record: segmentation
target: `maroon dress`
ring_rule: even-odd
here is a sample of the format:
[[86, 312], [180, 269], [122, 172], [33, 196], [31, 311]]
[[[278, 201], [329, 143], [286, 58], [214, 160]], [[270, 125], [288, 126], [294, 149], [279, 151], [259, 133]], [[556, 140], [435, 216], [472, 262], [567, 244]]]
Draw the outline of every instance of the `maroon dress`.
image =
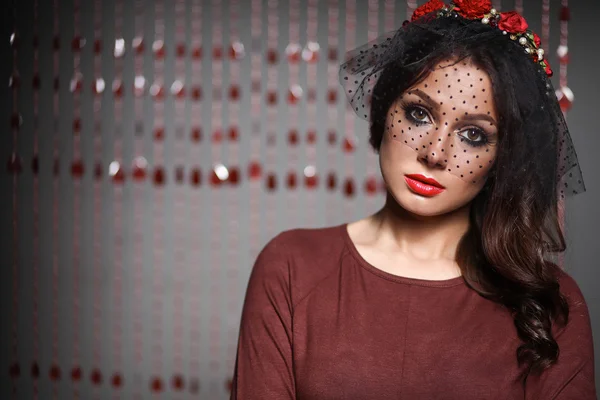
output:
[[520, 343], [512, 318], [506, 308], [483, 298], [465, 284], [462, 277], [439, 281], [422, 280], [397, 276], [376, 268], [361, 257], [347, 233], [346, 224], [332, 228], [291, 230], [279, 235], [266, 245], [252, 269], [243, 308], [231, 398], [244, 400], [301, 399], [321, 400], [330, 399], [531, 399], [596, 400], [592, 335], [588, 310], [580, 289], [571, 277], [565, 273], [560, 278], [561, 291], [568, 297], [571, 309], [569, 322], [566, 327], [554, 331], [560, 350], [559, 361], [539, 377], [530, 378], [524, 391], [518, 380], [516, 350]]

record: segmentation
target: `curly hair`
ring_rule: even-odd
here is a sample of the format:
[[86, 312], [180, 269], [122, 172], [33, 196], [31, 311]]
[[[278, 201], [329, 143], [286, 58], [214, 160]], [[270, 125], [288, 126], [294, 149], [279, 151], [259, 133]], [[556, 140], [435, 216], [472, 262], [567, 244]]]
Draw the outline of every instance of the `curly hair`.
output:
[[517, 363], [526, 367], [522, 376], [523, 384], [529, 374], [538, 374], [558, 360], [559, 349], [551, 329], [554, 323], [565, 325], [568, 319], [569, 309], [565, 298], [559, 290], [558, 278], [559, 266], [548, 260], [551, 253], [565, 250], [565, 241], [559, 222], [558, 212], [559, 196], [557, 190], [557, 122], [550, 111], [558, 107], [556, 97], [549, 93], [544, 79], [539, 78], [544, 71], [526, 55], [518, 44], [506, 38], [499, 30], [480, 23], [460, 18], [440, 18], [403, 26], [398, 34], [403, 36], [403, 57], [385, 67], [373, 89], [370, 110], [370, 144], [378, 152], [385, 129], [386, 116], [393, 102], [407, 90], [427, 77], [430, 71], [443, 60], [458, 62], [468, 60], [487, 72], [491, 80], [496, 109], [499, 116], [499, 138], [496, 158], [484, 187], [471, 204], [469, 229], [459, 243], [456, 257], [466, 283], [484, 297], [503, 305], [511, 312], [517, 332], [522, 342], [516, 351]]

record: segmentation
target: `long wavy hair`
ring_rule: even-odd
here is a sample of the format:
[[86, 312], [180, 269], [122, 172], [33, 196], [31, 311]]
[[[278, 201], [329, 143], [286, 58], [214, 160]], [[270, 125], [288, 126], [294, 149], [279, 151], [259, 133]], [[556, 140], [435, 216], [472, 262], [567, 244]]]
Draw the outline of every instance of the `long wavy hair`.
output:
[[547, 111], [556, 105], [556, 97], [549, 94], [541, 69], [523, 52], [523, 48], [503, 35], [499, 30], [475, 21], [458, 18], [438, 18], [423, 24], [413, 23], [401, 28], [404, 46], [402, 59], [391, 63], [383, 70], [372, 92], [370, 123], [370, 142], [375, 151], [379, 150], [385, 130], [386, 115], [393, 102], [408, 89], [423, 80], [441, 60], [469, 60], [486, 71], [491, 79], [496, 108], [499, 116], [499, 139], [496, 158], [484, 187], [472, 202], [470, 210], [470, 228], [460, 241], [456, 257], [466, 283], [481, 295], [508, 308], [513, 316], [515, 326], [522, 343], [516, 350], [517, 361], [523, 368], [522, 381], [524, 385], [529, 374], [539, 374], [558, 360], [559, 348], [551, 330], [553, 323], [567, 324], [569, 307], [559, 289], [558, 278], [560, 268], [548, 259], [554, 253], [564, 251], [566, 247], [558, 216], [557, 170], [558, 166], [555, 121]]

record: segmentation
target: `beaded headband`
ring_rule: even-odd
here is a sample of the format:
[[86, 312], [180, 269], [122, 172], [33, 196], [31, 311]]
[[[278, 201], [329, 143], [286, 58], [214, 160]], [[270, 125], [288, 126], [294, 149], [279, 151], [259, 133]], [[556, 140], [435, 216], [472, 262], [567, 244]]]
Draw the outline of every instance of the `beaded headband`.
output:
[[460, 16], [466, 19], [473, 20], [480, 20], [482, 23], [499, 29], [512, 40], [517, 41], [524, 49], [525, 53], [529, 54], [535, 63], [539, 63], [549, 77], [553, 74], [548, 62], [544, 57], [544, 51], [541, 47], [541, 41], [538, 35], [528, 29], [528, 25], [525, 19], [515, 11], [505, 12], [501, 13], [493, 8], [490, 0], [453, 0], [450, 5], [446, 5], [440, 0], [431, 0], [416, 9], [412, 15], [411, 22], [415, 21], [428, 14], [432, 13], [436, 18], [445, 17], [456, 17]]

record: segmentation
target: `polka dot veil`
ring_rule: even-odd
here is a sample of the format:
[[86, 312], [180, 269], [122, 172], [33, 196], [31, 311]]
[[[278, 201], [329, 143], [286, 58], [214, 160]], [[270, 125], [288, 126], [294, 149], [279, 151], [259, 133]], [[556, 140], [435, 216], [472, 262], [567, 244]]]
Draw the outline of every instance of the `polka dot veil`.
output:
[[351, 107], [360, 118], [368, 121], [372, 127], [382, 125], [383, 135], [394, 143], [408, 146], [417, 152], [420, 158], [438, 166], [468, 182], [477, 183], [482, 177], [481, 171], [499, 165], [490, 172], [501, 181], [513, 180], [518, 184], [528, 181], [541, 182], [547, 188], [557, 190], [560, 197], [585, 192], [584, 181], [570, 134], [550, 80], [543, 69], [516, 43], [503, 36], [500, 30], [461, 18], [437, 18], [424, 17], [348, 52], [339, 72], [339, 78]]

